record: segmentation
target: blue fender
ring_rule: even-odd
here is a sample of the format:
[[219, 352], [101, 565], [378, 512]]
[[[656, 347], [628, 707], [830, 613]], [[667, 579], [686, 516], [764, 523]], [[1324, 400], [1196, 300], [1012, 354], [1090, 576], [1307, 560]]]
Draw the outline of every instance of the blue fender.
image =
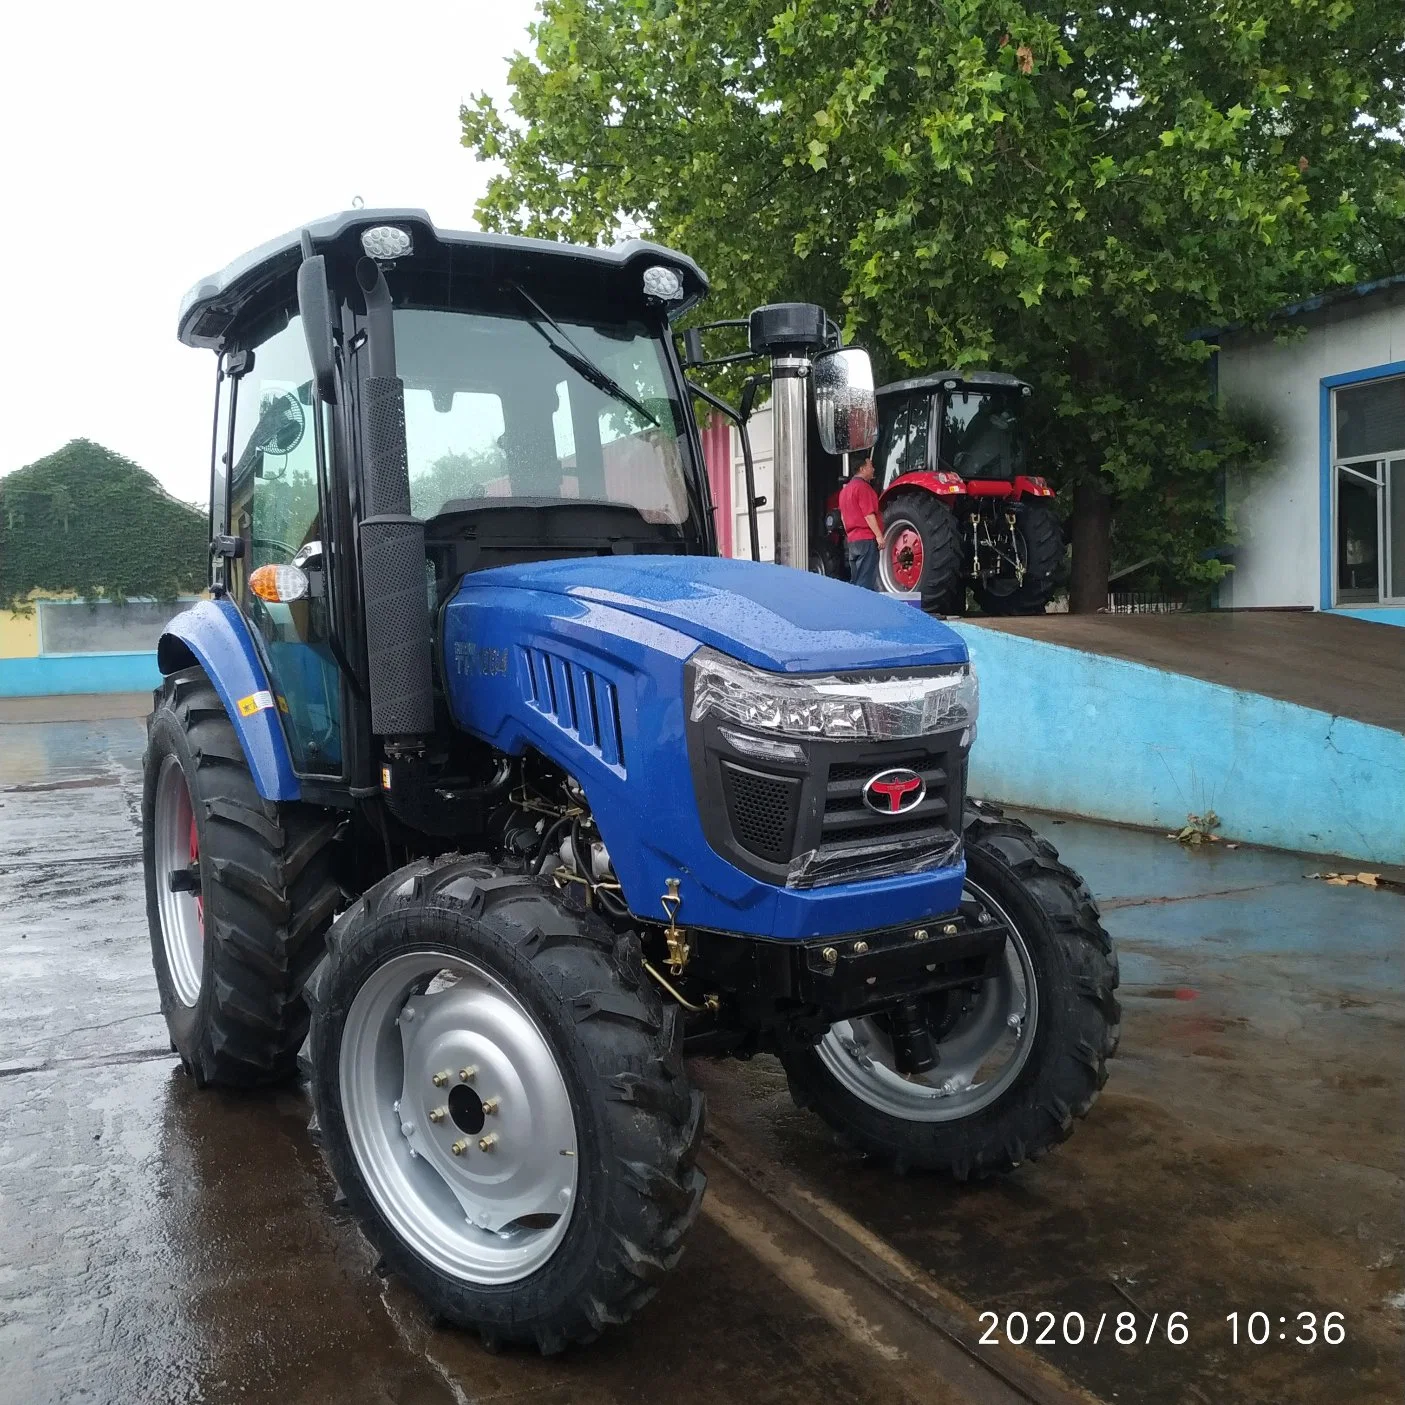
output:
[[243, 615], [230, 600], [201, 601], [170, 620], [159, 641], [157, 657], [162, 674], [170, 674], [198, 662], [215, 686], [238, 737], [259, 795], [269, 801], [292, 801], [300, 799], [300, 786], [279, 714], [279, 703]]

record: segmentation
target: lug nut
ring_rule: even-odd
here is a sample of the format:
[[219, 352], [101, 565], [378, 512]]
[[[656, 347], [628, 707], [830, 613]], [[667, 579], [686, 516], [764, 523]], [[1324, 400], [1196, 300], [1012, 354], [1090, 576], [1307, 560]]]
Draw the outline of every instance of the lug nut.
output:
[[857, 941], [853, 947], [853, 951], [857, 954], [866, 954], [869, 950], [869, 944], [865, 941]]
[[401, 1130], [403, 1135], [407, 1138], [412, 1137], [416, 1131], [414, 1124], [410, 1122], [401, 1123]]
[[478, 1144], [480, 1151], [486, 1152], [490, 1151], [497, 1142], [497, 1135], [494, 1133], [490, 1133], [479, 1139]]
[[434, 1123], [442, 1122], [447, 1114], [447, 1109], [443, 1107], [438, 1107], [429, 1111], [428, 1116], [430, 1121]]
[[465, 1082], [471, 1081], [476, 1075], [478, 1071], [477, 1066], [470, 1065], [460, 1069], [458, 1075], [460, 1081]]
[[443, 1087], [449, 1082], [450, 1074], [448, 1071], [440, 1071], [432, 1075], [432, 1083], [437, 1087]]
[[451, 1147], [452, 1154], [456, 1156], [462, 1156], [469, 1148], [469, 1142], [465, 1139], [459, 1139], [454, 1142]]
[[499, 1107], [500, 1098], [492, 1097], [483, 1101], [482, 1106], [482, 1112], [486, 1115], [491, 1115], [496, 1113]]
[[924, 941], [928, 939], [929, 934], [926, 928], [918, 928], [912, 934], [913, 940], [920, 941]]

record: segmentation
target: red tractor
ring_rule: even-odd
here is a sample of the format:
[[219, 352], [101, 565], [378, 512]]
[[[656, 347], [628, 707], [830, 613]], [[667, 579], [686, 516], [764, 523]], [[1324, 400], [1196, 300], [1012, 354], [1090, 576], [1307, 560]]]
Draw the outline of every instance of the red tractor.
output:
[[[923, 609], [938, 614], [962, 613], [969, 586], [984, 613], [1008, 615], [1041, 613], [1052, 595], [1064, 554], [1062, 527], [1051, 501], [1056, 496], [1043, 477], [1031, 475], [1024, 403], [1032, 387], [1010, 374], [946, 371], [892, 383], [877, 389], [880, 429], [874, 456], [885, 534], [878, 567], [883, 588], [892, 593], [920, 592]], [[845, 553], [836, 495], [826, 504], [826, 539], [813, 553], [825, 574], [841, 573]]]

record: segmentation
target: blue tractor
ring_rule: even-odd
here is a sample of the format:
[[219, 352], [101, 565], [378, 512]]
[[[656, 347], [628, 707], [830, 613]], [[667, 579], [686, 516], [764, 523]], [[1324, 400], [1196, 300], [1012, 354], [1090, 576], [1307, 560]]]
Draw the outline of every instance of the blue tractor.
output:
[[[778, 1057], [796, 1099], [874, 1159], [971, 1178], [1007, 1169], [1062, 1142], [1098, 1096], [1118, 1034], [1117, 960], [1086, 886], [1031, 829], [964, 794], [978, 691], [961, 638], [915, 607], [790, 567], [719, 558], [692, 396], [671, 327], [708, 289], [690, 258], [638, 240], [602, 250], [438, 229], [418, 210], [353, 210], [266, 244], [191, 290], [180, 309], [179, 338], [218, 356], [211, 490], [211, 598], [173, 619], [164, 636], [145, 761], [144, 856], [154, 967], [173, 1046], [195, 1084], [247, 1087], [296, 1077], [303, 1044], [324, 1152], [362, 1230], [437, 1314], [496, 1343], [523, 1342], [552, 1353], [631, 1316], [675, 1262], [700, 1203], [703, 1103], [683, 1060], [689, 1054]], [[839, 348], [820, 308], [777, 303], [749, 318], [750, 350], [770, 357], [776, 418], [778, 554], [803, 566], [807, 440], [813, 428], [831, 454], [865, 449], [877, 426], [866, 354]]]

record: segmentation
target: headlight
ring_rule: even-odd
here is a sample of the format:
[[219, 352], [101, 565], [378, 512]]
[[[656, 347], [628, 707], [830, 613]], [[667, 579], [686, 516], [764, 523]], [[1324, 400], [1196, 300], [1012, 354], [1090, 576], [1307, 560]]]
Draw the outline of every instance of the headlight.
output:
[[862, 675], [812, 675], [795, 677], [762, 671], [703, 647], [692, 657], [694, 688], [691, 715], [694, 722], [712, 715], [753, 729], [800, 737], [898, 739], [974, 726], [978, 711], [978, 683], [967, 664], [915, 674], [886, 671]]

